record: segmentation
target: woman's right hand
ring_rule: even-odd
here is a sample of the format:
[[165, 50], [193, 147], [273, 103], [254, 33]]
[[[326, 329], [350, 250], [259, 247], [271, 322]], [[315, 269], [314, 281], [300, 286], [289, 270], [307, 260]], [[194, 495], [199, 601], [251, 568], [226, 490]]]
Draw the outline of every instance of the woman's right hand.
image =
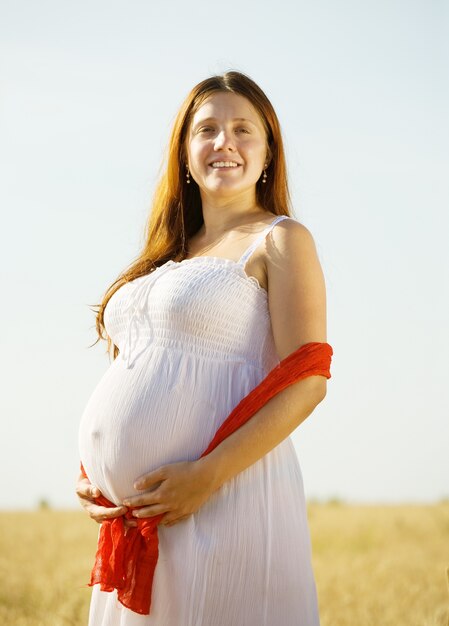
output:
[[[111, 508], [100, 506], [95, 503], [95, 499], [102, 495], [98, 488], [92, 485], [89, 480], [80, 473], [76, 487], [76, 492], [80, 503], [83, 508], [94, 521], [101, 523], [106, 520], [122, 516], [127, 512], [128, 508], [125, 506], [111, 507]], [[127, 528], [137, 526], [137, 522], [133, 520], [127, 520], [125, 517], [124, 524]]]

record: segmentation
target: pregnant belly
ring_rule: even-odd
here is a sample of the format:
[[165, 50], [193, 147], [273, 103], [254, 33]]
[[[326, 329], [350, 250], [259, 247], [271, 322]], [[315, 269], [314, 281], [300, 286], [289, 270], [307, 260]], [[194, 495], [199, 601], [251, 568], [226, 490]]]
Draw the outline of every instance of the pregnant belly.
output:
[[209, 400], [204, 396], [207, 385], [198, 385], [198, 373], [189, 359], [171, 359], [160, 349], [155, 349], [131, 369], [126, 369], [120, 356], [114, 361], [105, 373], [89, 399], [82, 416], [79, 431], [79, 446], [80, 458], [90, 480], [109, 499], [118, 504], [127, 496], [135, 494], [134, 483], [138, 477], [164, 464], [197, 459], [207, 446], [218, 426]]

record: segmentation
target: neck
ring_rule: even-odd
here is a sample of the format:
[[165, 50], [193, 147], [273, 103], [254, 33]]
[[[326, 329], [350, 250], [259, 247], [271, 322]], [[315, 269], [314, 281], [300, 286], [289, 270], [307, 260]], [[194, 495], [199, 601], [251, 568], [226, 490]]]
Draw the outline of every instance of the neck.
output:
[[250, 192], [244, 192], [238, 196], [222, 197], [218, 197], [213, 195], [201, 193], [203, 218], [204, 223], [200, 230], [201, 237], [211, 241], [221, 236], [240, 225], [259, 219], [267, 212], [256, 204], [255, 190]]

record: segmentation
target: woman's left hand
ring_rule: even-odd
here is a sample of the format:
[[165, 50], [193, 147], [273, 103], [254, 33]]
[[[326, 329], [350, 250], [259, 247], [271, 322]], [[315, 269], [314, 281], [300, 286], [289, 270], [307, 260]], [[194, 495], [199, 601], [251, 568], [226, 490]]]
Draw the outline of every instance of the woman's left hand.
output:
[[136, 518], [147, 518], [166, 513], [159, 524], [170, 526], [186, 518], [197, 511], [209, 498], [213, 492], [211, 476], [205, 469], [205, 465], [200, 458], [198, 461], [188, 462], [180, 462], [162, 466], [136, 480], [134, 487], [139, 490], [148, 490], [155, 483], [159, 483], [149, 491], [135, 496], [127, 497], [123, 502], [124, 506], [135, 507], [144, 507], [132, 513]]

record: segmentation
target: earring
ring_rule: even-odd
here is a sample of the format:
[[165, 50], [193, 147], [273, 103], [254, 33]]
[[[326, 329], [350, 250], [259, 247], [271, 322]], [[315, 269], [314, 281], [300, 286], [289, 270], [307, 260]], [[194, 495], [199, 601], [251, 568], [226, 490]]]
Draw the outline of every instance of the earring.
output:
[[186, 180], [187, 184], [190, 184], [190, 175], [188, 166], [186, 164]]
[[266, 183], [267, 177], [266, 169], [268, 165], [265, 163], [264, 167], [262, 183]]

